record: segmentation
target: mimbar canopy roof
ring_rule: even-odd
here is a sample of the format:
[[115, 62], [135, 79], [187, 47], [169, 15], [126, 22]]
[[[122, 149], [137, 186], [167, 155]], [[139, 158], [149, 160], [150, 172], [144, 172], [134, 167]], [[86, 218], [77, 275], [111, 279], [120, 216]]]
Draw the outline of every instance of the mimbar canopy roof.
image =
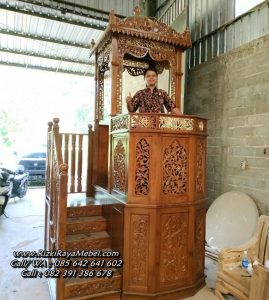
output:
[[184, 50], [190, 48], [191, 48], [191, 42], [190, 33], [187, 27], [183, 33], [177, 32], [169, 26], [161, 22], [154, 18], [150, 18], [145, 16], [140, 15], [140, 10], [138, 6], [134, 10], [134, 15], [124, 19], [120, 19], [116, 16], [114, 11], [111, 11], [109, 19], [109, 23], [103, 35], [93, 49], [92, 53], [100, 47], [105, 41], [107, 39], [113, 34], [119, 34], [131, 36], [149, 40], [154, 41], [162, 42], [170, 45], [178, 46]]

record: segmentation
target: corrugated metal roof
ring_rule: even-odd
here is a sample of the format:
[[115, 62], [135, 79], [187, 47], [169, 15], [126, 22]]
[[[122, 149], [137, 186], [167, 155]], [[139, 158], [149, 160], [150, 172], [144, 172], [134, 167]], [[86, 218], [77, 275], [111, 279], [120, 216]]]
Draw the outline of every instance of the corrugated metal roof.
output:
[[110, 10], [114, 9], [118, 15], [125, 16], [131, 15], [137, 1], [113, 0], [115, 1], [69, 0], [0, 0], [0, 64], [6, 64], [32, 68], [38, 68], [51, 71], [60, 72], [72, 73], [81, 75], [92, 76], [94, 72], [93, 59], [89, 60], [90, 44], [92, 38], [97, 41], [106, 26]]
[[129, 16], [133, 14], [133, 10], [136, 5], [137, 5], [139, 4], [137, 3], [142, 1], [132, 0], [103, 0], [67, 0], [64, 2], [74, 3], [72, 4], [78, 5], [82, 5], [88, 7], [105, 11], [109, 11], [114, 10], [117, 14], [125, 16]]

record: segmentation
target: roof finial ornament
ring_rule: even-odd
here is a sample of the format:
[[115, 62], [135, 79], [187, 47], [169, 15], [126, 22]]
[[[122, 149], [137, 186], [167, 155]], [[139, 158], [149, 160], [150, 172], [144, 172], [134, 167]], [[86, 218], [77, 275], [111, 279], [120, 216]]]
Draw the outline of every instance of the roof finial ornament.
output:
[[141, 10], [139, 6], [136, 6], [133, 11], [133, 13], [135, 16], [139, 16], [141, 14]]
[[117, 21], [115, 20], [117, 19], [115, 13], [114, 9], [113, 11], [112, 9], [111, 12], [109, 14], [109, 23], [112, 24], [116, 24]]
[[95, 45], [95, 40], [93, 38], [91, 41], [91, 49], [93, 49]]

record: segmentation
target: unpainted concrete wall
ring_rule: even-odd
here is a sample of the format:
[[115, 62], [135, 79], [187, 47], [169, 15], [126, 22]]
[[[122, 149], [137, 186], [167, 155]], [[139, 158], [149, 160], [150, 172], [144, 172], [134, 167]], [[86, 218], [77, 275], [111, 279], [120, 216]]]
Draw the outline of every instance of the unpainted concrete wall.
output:
[[[232, 190], [238, 190], [249, 194], [255, 201], [261, 212], [269, 215], [269, 34], [200, 65], [190, 70], [188, 75], [187, 90], [185, 97], [185, 113], [197, 115], [208, 118], [208, 135], [207, 172], [207, 191], [208, 205], [223, 193]], [[242, 169], [241, 164], [244, 159], [247, 163], [246, 168]]]

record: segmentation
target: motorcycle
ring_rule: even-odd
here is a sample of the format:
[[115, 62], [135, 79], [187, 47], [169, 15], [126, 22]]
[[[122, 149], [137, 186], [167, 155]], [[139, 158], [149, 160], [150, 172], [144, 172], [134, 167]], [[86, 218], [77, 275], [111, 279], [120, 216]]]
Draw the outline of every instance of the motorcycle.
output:
[[18, 167], [15, 171], [15, 172], [5, 168], [0, 167], [0, 215], [5, 214], [5, 210], [6, 206], [8, 203], [9, 199], [17, 197], [21, 198], [25, 196], [27, 192], [28, 188], [28, 179], [29, 175], [28, 173], [24, 171], [24, 167], [22, 166], [18, 166]]

